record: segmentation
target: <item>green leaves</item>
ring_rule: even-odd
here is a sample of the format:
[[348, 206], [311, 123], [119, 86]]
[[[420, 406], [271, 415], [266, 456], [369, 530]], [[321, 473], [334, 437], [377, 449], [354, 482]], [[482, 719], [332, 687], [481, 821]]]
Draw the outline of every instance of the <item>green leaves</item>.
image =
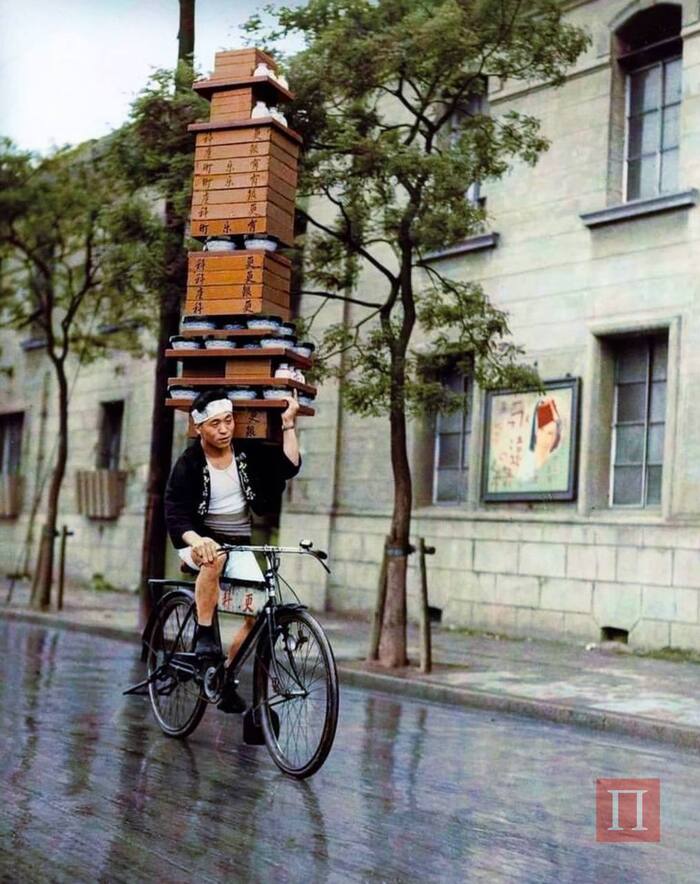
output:
[[189, 209], [194, 158], [195, 134], [188, 132], [188, 125], [200, 119], [208, 119], [209, 105], [191, 89], [195, 73], [184, 61], [174, 70], [159, 70], [154, 73], [144, 89], [133, 103], [128, 123], [117, 132], [111, 146], [111, 156], [116, 172], [127, 180], [134, 191], [148, 187], [152, 195], [172, 200], [178, 213], [185, 217]]
[[[130, 184], [118, 171], [113, 152], [115, 138], [63, 150], [43, 158], [17, 150], [11, 143], [3, 141], [0, 152], [0, 176], [3, 185], [0, 200], [0, 255], [4, 268], [0, 310], [4, 322], [18, 330], [30, 327], [46, 337], [49, 356], [63, 362], [71, 350], [78, 351], [83, 361], [102, 356], [107, 348], [118, 347], [140, 353], [142, 340], [133, 327], [152, 327], [154, 315], [148, 291], [158, 239], [157, 231], [162, 225], [145, 199], [132, 193]], [[113, 330], [108, 336], [101, 331], [105, 326]]]
[[510, 341], [510, 332], [506, 314], [491, 305], [480, 285], [449, 280], [433, 270], [430, 274], [431, 284], [420, 296], [418, 307], [419, 322], [426, 336], [419, 361], [420, 373], [423, 377], [440, 373], [453, 364], [471, 373], [483, 389], [507, 388], [524, 389], [539, 386], [539, 378], [535, 368], [523, 363], [524, 351]]
[[330, 299], [345, 299], [354, 306], [346, 325], [333, 324], [325, 330], [320, 351], [328, 360], [326, 371], [342, 380], [347, 406], [366, 415], [401, 409], [413, 413], [452, 405], [436, 378], [441, 368], [462, 359], [483, 387], [528, 385], [536, 381], [536, 372], [522, 364], [522, 353], [511, 341], [505, 314], [493, 308], [479, 285], [445, 280], [424, 262], [425, 256], [483, 230], [488, 220], [483, 206], [466, 198], [468, 186], [501, 178], [516, 161], [533, 165], [548, 146], [536, 118], [515, 110], [491, 113], [485, 103], [489, 78], [558, 84], [588, 44], [589, 36], [564, 21], [560, 0], [341, 0], [311, 0], [303, 6], [269, 8], [247, 24], [250, 36], [268, 45], [295, 32], [304, 36], [305, 50], [284, 61], [295, 97], [290, 122], [305, 138], [299, 189], [308, 202], [303, 288]]
[[[491, 306], [481, 286], [447, 280], [423, 263], [423, 257], [483, 229], [486, 219], [484, 208], [464, 198], [469, 184], [503, 177], [515, 160], [533, 164], [548, 145], [535, 118], [515, 111], [493, 116], [472, 101], [485, 94], [485, 78], [559, 81], [589, 41], [585, 34], [563, 22], [557, 0], [536, 0], [525, 5], [517, 0], [378, 0], [313, 0], [302, 7], [279, 9], [274, 37], [298, 31], [305, 36], [308, 48], [286, 62], [296, 98], [290, 117], [306, 141], [299, 187], [315, 208], [324, 207], [319, 219], [311, 210], [305, 240], [304, 287], [366, 305], [348, 325], [336, 323], [326, 328], [320, 348], [325, 374], [340, 378], [347, 407], [368, 416], [399, 408], [410, 414], [458, 406], [460, 399], [442, 388], [438, 375], [455, 361], [472, 372], [484, 388], [529, 386], [538, 382], [536, 372], [522, 363], [523, 354], [510, 340], [506, 315]], [[384, 273], [384, 289], [375, 282], [368, 293], [363, 284], [368, 268]], [[258, 38], [264, 26], [260, 18], [250, 22], [250, 32]], [[416, 312], [421, 330], [413, 329]]]

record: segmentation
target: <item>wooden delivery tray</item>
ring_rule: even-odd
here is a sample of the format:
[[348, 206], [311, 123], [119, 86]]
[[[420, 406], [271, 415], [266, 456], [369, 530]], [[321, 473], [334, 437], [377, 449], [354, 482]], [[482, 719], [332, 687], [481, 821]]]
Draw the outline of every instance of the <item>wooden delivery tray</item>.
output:
[[262, 156], [272, 155], [296, 171], [298, 163], [298, 147], [291, 141], [284, 145], [272, 140], [264, 141], [251, 141], [243, 143], [233, 143], [216, 145], [212, 144], [197, 145], [195, 149], [195, 160], [199, 161], [227, 159], [232, 158]]
[[186, 295], [188, 301], [200, 300], [204, 308], [202, 312], [206, 313], [206, 307], [210, 303], [216, 306], [222, 300], [250, 298], [254, 300], [265, 299], [281, 308], [289, 307], [290, 295], [288, 291], [283, 291], [271, 285], [254, 283], [242, 283], [240, 284], [212, 285], [203, 285], [187, 286]]
[[[285, 409], [288, 404], [285, 400], [272, 402], [265, 399], [265, 407], [238, 407], [234, 402], [235, 416], [234, 439], [252, 439], [282, 444], [283, 436], [279, 412]], [[191, 406], [190, 400], [178, 400], [168, 399], [165, 404], [188, 414]], [[300, 407], [299, 414], [305, 416], [313, 416], [315, 413], [313, 409], [306, 407]], [[197, 434], [190, 416], [188, 423], [188, 436], [194, 438]], [[240, 404], [248, 406], [254, 401]]]
[[275, 191], [268, 187], [255, 185], [257, 186], [232, 187], [225, 187], [210, 189], [193, 190], [191, 206], [195, 207], [202, 205], [212, 205], [231, 204], [235, 205], [248, 204], [259, 205], [265, 202], [269, 202], [279, 209], [293, 216], [295, 205], [294, 201], [288, 198], [278, 191]]
[[186, 311], [193, 314], [215, 315], [253, 312], [257, 313], [270, 314], [289, 312], [290, 296], [276, 289], [255, 285], [244, 284], [239, 286], [187, 286]]
[[193, 194], [203, 192], [229, 191], [233, 193], [237, 190], [265, 190], [271, 202], [280, 204], [279, 199], [275, 199], [276, 195], [284, 199], [283, 208], [295, 202], [297, 188], [269, 170], [258, 170], [254, 172], [235, 174], [222, 173], [218, 174], [195, 174], [193, 178]]
[[237, 203], [231, 201], [220, 204], [193, 204], [191, 213], [193, 225], [196, 221], [207, 221], [229, 219], [247, 221], [251, 219], [269, 219], [278, 223], [291, 226], [294, 220], [293, 211], [281, 209], [269, 201], [251, 202], [245, 200]]
[[228, 299], [204, 301], [196, 298], [187, 300], [185, 306], [185, 313], [191, 315], [200, 315], [222, 317], [247, 315], [253, 317], [261, 314], [266, 315], [278, 315], [285, 321], [289, 321], [291, 312], [289, 307], [283, 307], [268, 299], [256, 299], [248, 297], [243, 299]]
[[[251, 409], [262, 410], [270, 410], [274, 411], [287, 409], [289, 402], [285, 399], [276, 400], [260, 399], [254, 399], [252, 400], [232, 400], [232, 404], [235, 409], [247, 410]], [[186, 399], [176, 399], [168, 398], [165, 402], [166, 406], [178, 408], [189, 412], [193, 401]], [[310, 406], [299, 406], [299, 416], [315, 416], [315, 409]]]
[[[220, 337], [224, 338], [233, 337], [239, 337], [243, 338], [250, 337], [257, 337], [259, 338], [276, 334], [275, 329], [254, 329], [245, 328], [241, 329], [216, 329], [212, 330], [198, 329], [184, 329], [179, 332], [181, 336], [198, 338], [199, 337]], [[300, 359], [306, 358], [295, 354]], [[183, 351], [176, 350], [178, 353]], [[194, 353], [199, 351], [190, 351]]]
[[293, 100], [293, 94], [278, 82], [267, 75], [262, 76], [210, 78], [194, 82], [192, 88], [206, 99], [211, 99], [212, 95], [219, 91], [226, 91], [237, 88], [253, 88], [256, 95], [263, 99], [272, 99], [273, 104], [291, 101]]
[[[166, 349], [165, 354], [166, 358], [174, 358], [178, 360], [204, 358], [229, 359], [241, 359], [280, 358], [284, 361], [290, 361], [303, 368], [311, 368], [312, 360], [281, 346], [280, 348], [231, 349], [225, 348], [218, 349], [214, 348], [194, 350]], [[184, 336], [190, 337], [215, 335], [225, 337], [245, 335], [246, 331], [259, 337], [260, 333], [256, 330], [247, 330], [239, 332], [226, 331], [220, 332], [185, 332]]]
[[275, 237], [281, 241], [283, 245], [290, 246], [294, 243], [294, 235], [293, 222], [281, 222], [269, 216], [256, 216], [248, 219], [193, 220], [191, 223], [190, 234], [193, 238], [205, 238], [213, 236], [229, 235], [264, 234]]
[[228, 268], [224, 265], [203, 261], [205, 262], [192, 262], [193, 266], [188, 267], [188, 285], [220, 285], [235, 284], [245, 282], [260, 284], [268, 280], [269, 284], [288, 293], [291, 280], [291, 274], [279, 265], [245, 265]]
[[[285, 307], [288, 303], [291, 278], [291, 264], [289, 260], [278, 253], [261, 250], [240, 250], [229, 252], [210, 252], [206, 251], [190, 252], [188, 256], [188, 286], [208, 286], [229, 285], [234, 283], [234, 274], [243, 275], [242, 284], [259, 283], [266, 275], [272, 287], [286, 295]], [[261, 275], [260, 279], [255, 278]]]
[[238, 175], [247, 174], [251, 175], [256, 172], [264, 172], [268, 171], [279, 177], [290, 186], [296, 188], [298, 181], [298, 170], [282, 157], [278, 154], [273, 153], [265, 156], [235, 157], [219, 159], [212, 158], [194, 161], [194, 175]]
[[[268, 267], [278, 274], [289, 277], [291, 270], [291, 260], [277, 251], [269, 251], [262, 249], [241, 249], [229, 252], [192, 251], [188, 253], [188, 267], [190, 271], [198, 269], [209, 269], [222, 270], [241, 269], [249, 267]], [[206, 261], [206, 265], [195, 262]]]
[[301, 144], [304, 143], [301, 135], [289, 127], [272, 117], [262, 117], [245, 121], [219, 122], [221, 121], [211, 122], [203, 121], [194, 123], [188, 125], [188, 131], [193, 132], [197, 132], [216, 131], [226, 129], [244, 128], [254, 126], [272, 126], [289, 138]]
[[253, 386], [258, 387], [277, 387], [281, 389], [296, 390], [306, 395], [316, 396], [317, 392], [316, 387], [290, 379], [269, 377], [265, 378], [256, 378], [254, 383], [244, 380], [240, 380], [234, 377], [184, 377], [168, 378], [168, 386], [176, 386], [178, 383], [185, 386], [243, 387]]
[[214, 71], [210, 79], [214, 80], [235, 77], [252, 77], [255, 69], [260, 62], [265, 62], [272, 71], [277, 71], [277, 65], [275, 61], [270, 55], [255, 47], [248, 47], [243, 49], [229, 50], [223, 50], [215, 53], [215, 66]]
[[286, 132], [267, 124], [261, 125], [256, 125], [257, 121], [253, 119], [249, 126], [244, 127], [240, 126], [216, 130], [196, 131], [195, 148], [249, 145], [254, 144], [260, 147], [264, 144], [271, 143], [277, 146], [295, 159], [299, 158], [300, 148], [299, 143], [296, 139], [290, 138]]
[[261, 286], [274, 289], [282, 293], [288, 298], [290, 291], [290, 281], [285, 279], [270, 271], [258, 268], [247, 270], [200, 271], [190, 272], [187, 279], [188, 286], [202, 287], [206, 290], [220, 288], [236, 287], [244, 284]]

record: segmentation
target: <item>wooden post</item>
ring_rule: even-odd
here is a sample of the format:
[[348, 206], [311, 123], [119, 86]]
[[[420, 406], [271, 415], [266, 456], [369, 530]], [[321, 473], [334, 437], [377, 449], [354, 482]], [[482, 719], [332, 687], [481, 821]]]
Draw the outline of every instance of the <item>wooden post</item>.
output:
[[425, 540], [422, 536], [419, 540], [420, 594], [421, 592], [419, 609], [420, 623], [420, 672], [425, 673], [431, 672], [432, 666], [431, 633], [430, 628], [428, 597], [427, 573], [425, 556], [435, 554], [435, 547], [426, 546]]
[[387, 546], [390, 542], [391, 538], [387, 535], [384, 543], [382, 560], [377, 590], [377, 600], [375, 608], [367, 660], [371, 662], [377, 660], [378, 656], [387, 584]]
[[57, 608], [60, 612], [63, 608], [63, 600], [65, 573], [65, 560], [67, 537], [73, 536], [74, 532], [68, 530], [65, 524], [61, 528], [60, 537], [59, 578], [58, 593]]

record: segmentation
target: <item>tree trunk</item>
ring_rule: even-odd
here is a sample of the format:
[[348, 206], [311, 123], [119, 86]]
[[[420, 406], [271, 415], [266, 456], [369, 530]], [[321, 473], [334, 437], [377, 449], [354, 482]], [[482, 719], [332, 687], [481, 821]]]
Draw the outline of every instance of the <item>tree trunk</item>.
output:
[[[149, 578], [162, 578], [165, 573], [165, 558], [167, 535], [164, 514], [164, 496], [172, 458], [174, 418], [173, 410], [165, 407], [168, 371], [164, 354], [171, 336], [179, 332], [181, 298], [186, 288], [187, 261], [183, 247], [186, 219], [176, 213], [172, 200], [166, 198], [165, 223], [168, 233], [166, 261], [166, 281], [159, 304], [159, 329], [154, 382], [151, 439], [141, 560], [140, 604], [141, 618], [144, 623], [150, 611]], [[193, 62], [195, 30], [194, 20], [195, 0], [179, 0], [180, 15], [178, 37], [178, 61]], [[176, 88], [185, 88], [186, 84], [177, 79]]]
[[402, 222], [400, 241], [402, 255], [399, 288], [403, 312], [400, 333], [394, 339], [389, 313], [382, 312], [382, 325], [391, 343], [390, 430], [391, 458], [394, 489], [394, 502], [391, 527], [391, 545], [388, 550], [387, 586], [378, 661], [389, 669], [407, 665], [406, 641], [407, 609], [407, 572], [412, 506], [412, 481], [407, 449], [406, 416], [406, 353], [416, 319], [412, 280], [412, 242], [409, 231], [414, 209], [411, 209]]
[[412, 493], [412, 483], [406, 445], [406, 421], [403, 408], [393, 403], [390, 416], [391, 438], [391, 458], [394, 482], [394, 503], [391, 527], [391, 539], [388, 551], [387, 584], [379, 652], [379, 662], [390, 669], [407, 665], [406, 642], [406, 591], [407, 561], [410, 533]]
[[50, 607], [53, 572], [54, 548], [60, 494], [66, 468], [68, 449], [68, 388], [64, 360], [53, 360], [57, 378], [59, 398], [59, 422], [57, 459], [51, 478], [47, 502], [47, 516], [42, 532], [31, 594], [31, 607], [38, 610], [46, 610]]
[[148, 578], [163, 578], [165, 571], [165, 555], [167, 536], [164, 514], [164, 496], [172, 458], [174, 419], [173, 410], [166, 407], [168, 367], [164, 354], [171, 336], [177, 334], [179, 329], [181, 295], [186, 284], [186, 257], [183, 251], [184, 221], [175, 213], [169, 200], [166, 204], [166, 224], [170, 231], [168, 253], [168, 277], [167, 286], [161, 298], [159, 314], [159, 331], [156, 356], [149, 469], [146, 497], [145, 519], [142, 552], [141, 583], [141, 614], [145, 619], [150, 611], [150, 598], [148, 592]]
[[48, 409], [50, 374], [46, 372], [43, 378], [37, 442], [37, 454], [35, 470], [36, 481], [29, 516], [25, 541], [25, 551], [21, 572], [24, 576], [29, 574], [34, 541], [34, 531], [38, 512], [43, 495], [44, 481], [44, 470], [46, 435], [46, 428], [48, 416]]
[[179, 0], [179, 19], [178, 42], [178, 61], [186, 60], [193, 66], [193, 62], [195, 39], [195, 0]]

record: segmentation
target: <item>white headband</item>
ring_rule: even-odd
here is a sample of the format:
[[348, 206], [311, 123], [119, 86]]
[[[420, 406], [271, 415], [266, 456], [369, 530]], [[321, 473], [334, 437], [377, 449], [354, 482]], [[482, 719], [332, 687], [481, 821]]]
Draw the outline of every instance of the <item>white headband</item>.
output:
[[195, 425], [199, 425], [208, 420], [220, 415], [233, 413], [233, 406], [231, 401], [227, 399], [213, 400], [207, 405], [203, 411], [193, 410], [191, 412], [192, 419]]

